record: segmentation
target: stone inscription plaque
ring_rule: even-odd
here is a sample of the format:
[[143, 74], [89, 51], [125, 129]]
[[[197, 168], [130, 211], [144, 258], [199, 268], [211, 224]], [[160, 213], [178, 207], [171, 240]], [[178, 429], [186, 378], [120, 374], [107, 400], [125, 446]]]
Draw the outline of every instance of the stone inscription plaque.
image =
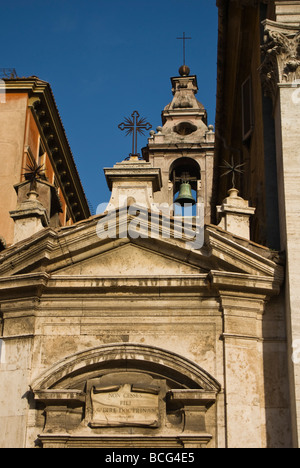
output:
[[92, 416], [91, 427], [124, 426], [144, 426], [159, 427], [159, 391], [154, 389], [140, 388], [136, 388], [130, 384], [122, 385], [108, 388], [98, 389], [93, 386], [91, 390]]

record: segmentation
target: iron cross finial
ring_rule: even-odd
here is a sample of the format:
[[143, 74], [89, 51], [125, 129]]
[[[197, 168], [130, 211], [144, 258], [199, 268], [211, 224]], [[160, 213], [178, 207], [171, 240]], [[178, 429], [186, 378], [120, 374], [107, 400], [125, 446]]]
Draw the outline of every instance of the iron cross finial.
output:
[[185, 32], [183, 32], [183, 37], [177, 37], [178, 40], [183, 40], [183, 65], [186, 65], [186, 40], [189, 40], [193, 38], [189, 37], [186, 37]]
[[229, 174], [232, 174], [232, 188], [235, 188], [235, 174], [238, 173], [243, 173], [244, 171], [239, 168], [243, 167], [246, 163], [238, 164], [234, 162], [234, 159], [232, 155], [231, 159], [231, 163], [230, 163], [225, 160], [224, 161], [225, 166], [219, 166], [227, 170], [220, 176], [225, 176]]
[[149, 130], [153, 127], [148, 121], [147, 123], [145, 118], [140, 118], [139, 112], [135, 111], [131, 115], [132, 118], [124, 118], [124, 122], [120, 123], [118, 127], [122, 131], [126, 130], [126, 137], [131, 133], [133, 138], [132, 141], [132, 152], [129, 156], [140, 156], [137, 152], [137, 134], [144, 135], [145, 130]]
[[35, 160], [25, 166], [27, 167], [23, 169], [27, 172], [23, 174], [26, 180], [30, 181], [30, 191], [36, 191], [37, 189], [37, 181], [40, 179], [45, 179], [45, 170], [44, 165], [38, 165]]

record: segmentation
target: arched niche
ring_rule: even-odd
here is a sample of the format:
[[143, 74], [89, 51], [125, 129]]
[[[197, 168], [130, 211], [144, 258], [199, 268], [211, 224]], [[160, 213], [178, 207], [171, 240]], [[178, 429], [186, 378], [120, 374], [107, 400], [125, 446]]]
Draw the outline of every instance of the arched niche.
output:
[[[127, 446], [129, 433], [136, 440], [137, 446], [155, 446], [157, 442], [164, 439], [167, 447], [186, 447], [189, 442], [197, 440], [197, 446], [209, 444], [214, 437], [216, 424], [214, 407], [221, 386], [210, 374], [193, 362], [174, 353], [155, 347], [132, 344], [112, 344], [83, 351], [70, 356], [51, 367], [32, 383], [31, 388], [40, 420], [43, 413], [45, 418], [39, 439], [44, 447], [63, 444], [71, 448], [80, 438], [80, 446], [88, 446], [91, 442], [98, 447], [105, 447], [117, 442], [122, 448]], [[206, 417], [209, 413], [209, 433], [206, 426]]]

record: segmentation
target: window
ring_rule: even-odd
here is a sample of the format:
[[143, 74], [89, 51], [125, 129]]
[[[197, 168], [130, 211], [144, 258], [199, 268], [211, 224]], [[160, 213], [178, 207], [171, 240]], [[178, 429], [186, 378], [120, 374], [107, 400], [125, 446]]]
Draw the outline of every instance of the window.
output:
[[197, 131], [197, 126], [196, 126], [190, 122], [182, 122], [175, 126], [173, 130], [180, 135], [183, 136], [189, 135], [196, 131]]
[[252, 94], [252, 81], [250, 75], [242, 85], [242, 132], [243, 142], [247, 141], [250, 137], [253, 131], [254, 125], [253, 111]]
[[46, 160], [46, 153], [41, 140], [40, 139], [39, 154], [39, 159], [38, 164], [42, 166], [45, 166]]

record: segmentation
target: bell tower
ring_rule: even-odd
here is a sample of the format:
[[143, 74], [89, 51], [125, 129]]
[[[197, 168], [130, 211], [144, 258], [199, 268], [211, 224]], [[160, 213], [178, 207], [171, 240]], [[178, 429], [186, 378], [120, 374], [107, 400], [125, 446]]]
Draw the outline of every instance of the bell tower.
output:
[[212, 191], [215, 135], [213, 125], [207, 126], [207, 114], [205, 108], [196, 98], [198, 90], [197, 79], [196, 75], [190, 75], [190, 68], [184, 64], [179, 70], [179, 76], [171, 78], [173, 99], [165, 108], [162, 113], [162, 126], [158, 127], [156, 131], [151, 131], [147, 147], [143, 149], [143, 158], [152, 164], [153, 168], [160, 168], [162, 176], [162, 189], [154, 194], [154, 202], [159, 204], [166, 203], [171, 206], [178, 198], [184, 198], [189, 192], [196, 203], [204, 203], [205, 223], [209, 224], [211, 220], [211, 203]]

